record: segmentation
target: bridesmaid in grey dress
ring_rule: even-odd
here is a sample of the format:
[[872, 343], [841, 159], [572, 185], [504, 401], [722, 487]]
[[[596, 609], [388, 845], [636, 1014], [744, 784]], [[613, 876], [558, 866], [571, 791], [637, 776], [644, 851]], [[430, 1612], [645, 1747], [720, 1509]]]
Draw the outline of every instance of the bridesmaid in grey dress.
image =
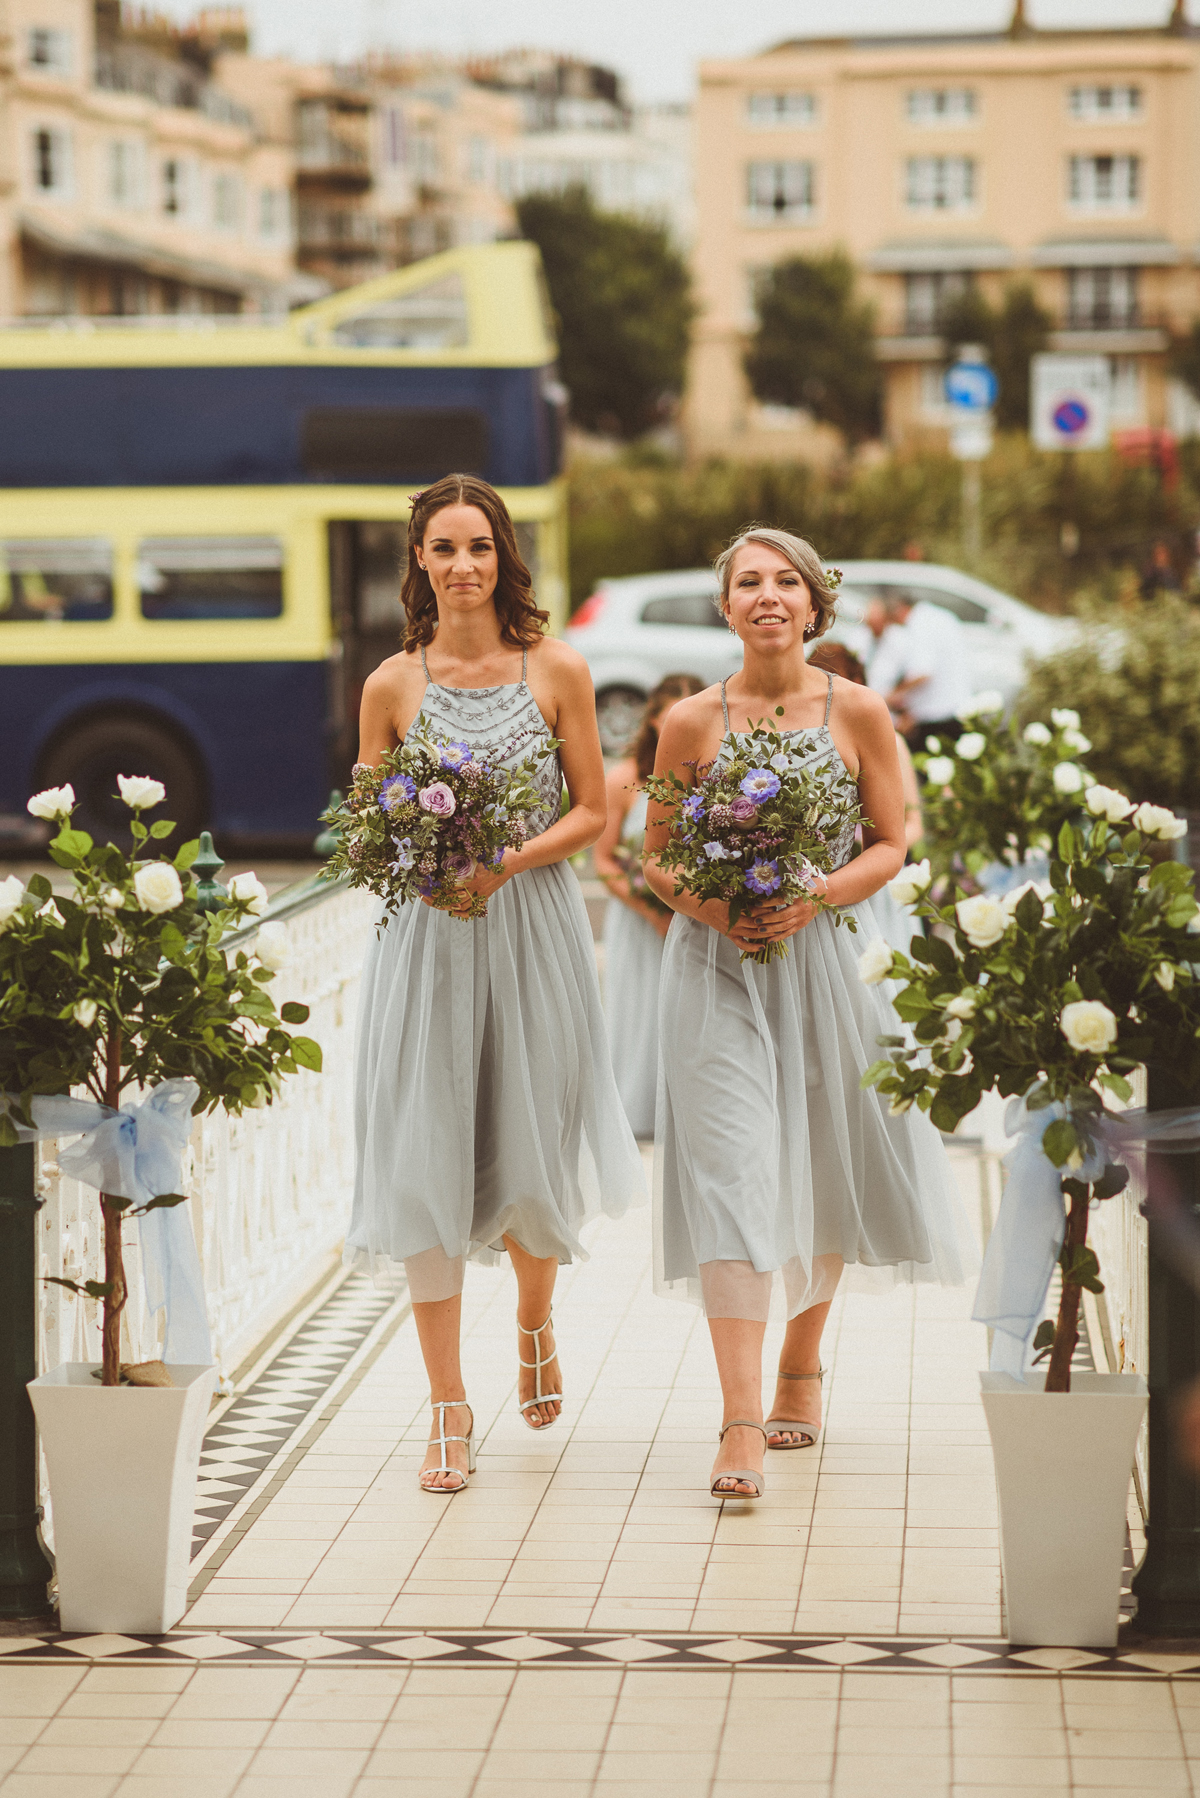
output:
[[[857, 937], [806, 902], [762, 901], [731, 926], [726, 906], [680, 892], [655, 858], [666, 837], [666, 815], [652, 804], [646, 838], [648, 879], [677, 912], [664, 948], [660, 1014], [663, 1091], [659, 1109], [659, 1185], [656, 1213], [656, 1286], [705, 1305], [722, 1387], [725, 1417], [711, 1486], [715, 1497], [759, 1497], [764, 1489], [763, 1450], [808, 1448], [820, 1437], [821, 1333], [845, 1263], [890, 1269], [898, 1279], [962, 1280], [968, 1255], [957, 1193], [937, 1132], [920, 1111], [893, 1117], [877, 1092], [860, 1090], [862, 1072], [878, 1057], [877, 1038], [896, 1025], [886, 997], [859, 977], [858, 956], [873, 931], [868, 902], [905, 860], [904, 804], [894, 728], [877, 694], [805, 664], [804, 643], [832, 623], [835, 598], [812, 546], [784, 531], [754, 527], [737, 539], [718, 561], [722, 612], [745, 646], [743, 671], [674, 709], [662, 732], [656, 769], [688, 779], [723, 753], [733, 734], [767, 720], [782, 730], [794, 761], [817, 774], [850, 770], [867, 817], [862, 853], [852, 860], [853, 831], [837, 844], [824, 891], [861, 921]], [[788, 1315], [771, 1415], [762, 1423], [762, 1348], [774, 1274], [782, 1275]], [[764, 965], [740, 960], [740, 952], [787, 940], [789, 953]]]
[[674, 703], [702, 691], [704, 683], [694, 675], [667, 675], [648, 696], [643, 722], [625, 757], [612, 769], [607, 778], [608, 821], [593, 849], [593, 865], [611, 895], [606, 908], [604, 976], [606, 1012], [614, 1071], [620, 1096], [636, 1138], [653, 1138], [658, 1067], [658, 989], [663, 943], [672, 914], [639, 891], [616, 853], [618, 847], [641, 861], [647, 807], [644, 783], [652, 773], [662, 722]]
[[[494, 760], [516, 764], [543, 745], [539, 777], [545, 801], [523, 846], [463, 883], [462, 912], [472, 892], [488, 901], [486, 918], [467, 920], [427, 903], [406, 905], [371, 935], [362, 975], [356, 1073], [357, 1177], [345, 1258], [382, 1274], [402, 1262], [431, 1387], [435, 1429], [418, 1479], [426, 1490], [452, 1493], [465, 1487], [474, 1463], [473, 1420], [460, 1371], [459, 1340], [464, 1262], [510, 1260], [516, 1274], [520, 1413], [530, 1428], [545, 1429], [561, 1414], [562, 1392], [550, 1316], [557, 1267], [586, 1257], [579, 1233], [600, 1212], [616, 1217], [645, 1196], [640, 1158], [613, 1083], [588, 917], [568, 857], [596, 841], [605, 821], [604, 775], [590, 675], [577, 652], [543, 634], [547, 614], [537, 611], [507, 509], [494, 489], [472, 476], [449, 476], [414, 499], [402, 596], [407, 618], [405, 649], [382, 664], [366, 681], [360, 721], [360, 760], [373, 764], [417, 723], [460, 739]], [[571, 804], [560, 817], [563, 777]]]

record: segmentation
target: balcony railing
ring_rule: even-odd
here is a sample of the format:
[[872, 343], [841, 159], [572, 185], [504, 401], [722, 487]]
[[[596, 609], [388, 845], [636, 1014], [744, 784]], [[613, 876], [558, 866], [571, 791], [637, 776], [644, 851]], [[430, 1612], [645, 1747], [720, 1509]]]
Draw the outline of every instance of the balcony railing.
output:
[[377, 255], [383, 248], [386, 236], [386, 221], [377, 215], [350, 208], [327, 208], [301, 207], [298, 222], [298, 248], [301, 253], [369, 257]]
[[197, 110], [212, 119], [250, 129], [254, 125], [251, 113], [219, 89], [185, 66], [136, 45], [119, 45], [97, 50], [94, 69], [96, 87], [107, 91], [139, 95], [161, 105]]

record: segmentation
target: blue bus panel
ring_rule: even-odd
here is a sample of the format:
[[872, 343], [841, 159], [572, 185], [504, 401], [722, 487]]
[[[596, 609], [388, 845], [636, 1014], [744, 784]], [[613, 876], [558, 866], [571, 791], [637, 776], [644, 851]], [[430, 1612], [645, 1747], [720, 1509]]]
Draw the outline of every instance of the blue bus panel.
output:
[[449, 472], [474, 472], [500, 487], [539, 487], [559, 473], [561, 450], [556, 401], [547, 394], [547, 371], [534, 368], [421, 368], [318, 366], [260, 366], [1, 369], [0, 374], [0, 488], [281, 485], [432, 481]]

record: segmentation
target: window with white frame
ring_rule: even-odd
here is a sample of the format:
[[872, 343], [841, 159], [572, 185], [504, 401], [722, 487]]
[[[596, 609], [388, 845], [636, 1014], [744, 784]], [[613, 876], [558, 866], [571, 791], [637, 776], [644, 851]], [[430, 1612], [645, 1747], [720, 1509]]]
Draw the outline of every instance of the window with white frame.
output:
[[943, 314], [948, 303], [960, 297], [970, 285], [971, 275], [962, 271], [918, 271], [905, 274], [905, 333], [911, 336], [927, 336], [940, 334]]
[[1139, 424], [1144, 422], [1145, 405], [1142, 363], [1137, 357], [1115, 356], [1110, 358], [1110, 416], [1113, 421], [1129, 424]]
[[279, 241], [287, 238], [290, 232], [290, 195], [286, 189], [264, 188], [259, 191], [258, 204], [258, 229], [260, 238], [266, 241]]
[[1068, 93], [1068, 109], [1071, 117], [1081, 121], [1127, 121], [1141, 119], [1143, 110], [1142, 88], [1130, 84], [1074, 86]]
[[71, 33], [67, 30], [36, 26], [29, 30], [26, 46], [27, 65], [36, 70], [59, 75], [70, 74], [73, 62]]
[[178, 157], [169, 157], [163, 161], [161, 168], [161, 197], [162, 211], [169, 216], [184, 218], [190, 213], [193, 187], [190, 167], [186, 160]]
[[1079, 211], [1099, 213], [1130, 212], [1138, 208], [1142, 193], [1142, 166], [1140, 156], [1127, 154], [1103, 154], [1099, 155], [1072, 155], [1068, 162], [1068, 195], [1071, 205]]
[[1138, 268], [1098, 266], [1068, 269], [1068, 320], [1070, 328], [1088, 330], [1135, 328], [1139, 321]]
[[212, 213], [214, 226], [219, 230], [234, 231], [240, 226], [242, 215], [242, 185], [238, 175], [230, 171], [221, 171], [214, 176], [212, 191]]
[[802, 128], [814, 126], [818, 121], [819, 108], [816, 95], [808, 92], [790, 91], [786, 92], [754, 92], [747, 97], [746, 112], [747, 123], [754, 128]]
[[978, 112], [977, 96], [973, 89], [964, 87], [910, 89], [906, 97], [906, 115], [910, 123], [921, 125], [960, 124], [973, 122]]
[[144, 202], [144, 166], [143, 147], [137, 140], [115, 139], [107, 144], [107, 175], [106, 188], [109, 201], [115, 206], [128, 209], [138, 209]]
[[32, 132], [31, 149], [33, 187], [39, 195], [61, 197], [70, 193], [72, 185], [72, 141], [69, 131], [56, 127], [39, 127]]
[[803, 221], [812, 217], [816, 206], [816, 168], [813, 162], [805, 160], [751, 161], [747, 171], [747, 209], [752, 220], [765, 222], [788, 223]]
[[975, 204], [978, 186], [976, 161], [971, 156], [914, 156], [906, 160], [906, 201], [909, 209], [919, 211], [962, 211], [971, 209]]

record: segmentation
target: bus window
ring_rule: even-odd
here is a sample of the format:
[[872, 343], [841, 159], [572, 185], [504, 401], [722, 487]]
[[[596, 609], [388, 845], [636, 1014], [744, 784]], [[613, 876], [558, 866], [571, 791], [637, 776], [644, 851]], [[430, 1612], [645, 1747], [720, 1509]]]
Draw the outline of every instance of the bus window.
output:
[[474, 408], [437, 408], [348, 406], [310, 408], [304, 415], [301, 439], [301, 461], [306, 474], [319, 478], [382, 481], [435, 480], [454, 470], [480, 471], [488, 460], [488, 422], [484, 413]]
[[143, 617], [156, 620], [220, 620], [280, 617], [283, 607], [283, 542], [275, 536], [180, 537], [144, 538], [138, 548], [137, 573]]
[[11, 538], [0, 541], [0, 622], [55, 622], [98, 621], [110, 618], [113, 610], [112, 545], [105, 539], [77, 538]]
[[469, 327], [466, 297], [461, 275], [453, 274], [393, 298], [376, 300], [373, 304], [341, 319], [329, 333], [330, 341], [345, 347], [438, 350], [463, 347], [468, 343]]

